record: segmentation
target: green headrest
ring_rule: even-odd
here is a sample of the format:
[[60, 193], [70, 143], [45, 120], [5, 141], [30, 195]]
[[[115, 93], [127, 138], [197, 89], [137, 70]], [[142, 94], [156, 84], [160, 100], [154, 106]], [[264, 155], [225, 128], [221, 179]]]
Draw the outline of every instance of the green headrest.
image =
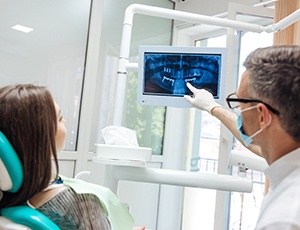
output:
[[17, 154], [3, 133], [0, 130], [0, 190], [5, 191], [11, 192], [13, 193], [18, 191], [22, 185], [23, 181], [23, 168], [20, 160]]

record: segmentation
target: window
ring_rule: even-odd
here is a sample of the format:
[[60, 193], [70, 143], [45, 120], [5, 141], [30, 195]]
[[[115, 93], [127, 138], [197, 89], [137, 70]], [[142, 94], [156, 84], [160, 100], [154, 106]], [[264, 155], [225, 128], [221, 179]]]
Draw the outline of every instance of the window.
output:
[[[188, 157], [190, 159], [200, 159], [197, 165], [201, 173], [217, 173], [219, 148], [220, 122], [215, 118], [206, 112], [202, 112], [193, 109], [191, 121], [197, 130], [201, 127], [200, 134], [200, 141], [194, 140], [200, 145], [194, 150], [192, 150]], [[251, 170], [247, 170], [247, 176], [254, 181], [252, 193], [243, 193], [231, 192], [229, 224], [229, 229], [253, 229], [260, 209], [260, 205], [264, 195], [264, 186], [265, 178], [262, 172]], [[206, 229], [214, 229], [214, 222], [216, 191], [197, 188], [185, 188], [184, 196], [183, 219], [183, 224], [182, 229], [196, 230], [200, 226]], [[240, 32], [241, 39], [241, 43], [239, 59], [239, 78], [245, 69], [242, 64], [248, 54], [256, 48], [271, 45], [273, 40], [273, 35], [265, 33]], [[226, 47], [226, 35], [199, 40], [195, 42], [196, 46], [205, 46]], [[245, 148], [237, 141], [234, 146], [236, 150]], [[232, 171], [232, 175], [237, 175], [237, 167], [233, 166]], [[188, 163], [188, 170], [192, 169], [192, 161]], [[254, 43], [251, 41], [261, 41]]]
[[[265, 178], [264, 173], [249, 169], [247, 172], [247, 176], [253, 180], [253, 191], [250, 193], [232, 193], [231, 196], [230, 223], [230, 229], [238, 230], [239, 229], [254, 229], [257, 218], [259, 213], [262, 200], [264, 196], [265, 185]], [[263, 33], [258, 34], [258, 33], [247, 32], [242, 34], [241, 41], [239, 67], [239, 81], [245, 69], [243, 66], [243, 62], [249, 53], [257, 48], [262, 47], [268, 46], [273, 44], [273, 34]], [[234, 150], [245, 150], [241, 143], [237, 141], [234, 146]], [[233, 166], [233, 170], [232, 174], [235, 175], [237, 174], [237, 167]]]
[[[149, 5], [149, 2], [145, 0], [136, 1], [128, 0], [122, 2], [115, 0], [113, 1], [104, 1], [104, 7], [105, 9], [101, 37], [101, 76], [98, 77], [98, 82], [96, 100], [96, 106], [97, 110], [92, 121], [96, 128], [92, 132], [92, 138], [90, 142], [90, 150], [94, 150], [94, 143], [104, 143], [100, 130], [108, 126], [113, 125], [114, 101], [116, 91], [120, 42], [122, 37], [122, 30], [124, 13], [128, 5], [135, 3]], [[154, 154], [158, 155], [162, 154], [162, 145], [164, 132], [165, 112], [165, 107], [141, 106], [137, 104], [137, 71], [129, 70], [127, 74], [127, 83], [126, 102], [122, 125], [128, 128], [135, 130], [137, 135], [139, 146], [144, 147], [151, 147]], [[130, 63], [137, 63], [138, 57], [138, 49], [139, 45], [171, 45], [172, 24], [172, 20], [163, 18], [146, 16], [137, 14], [135, 16], [130, 49]], [[173, 9], [174, 3], [170, 1], [158, 1], [151, 1], [151, 5], [156, 6]]]
[[[193, 147], [189, 154], [189, 159], [187, 169], [193, 171], [198, 171], [202, 173], [217, 173], [218, 167], [219, 144], [220, 140], [220, 121], [210, 115], [209, 113], [200, 111], [195, 109], [191, 109], [191, 125], [195, 128], [192, 128], [193, 136]], [[182, 229], [185, 230], [198, 230], [200, 225], [201, 228], [210, 229], [214, 229], [214, 218], [215, 208], [216, 190], [211, 190], [199, 188], [184, 188], [183, 224]], [[213, 37], [206, 39], [202, 39], [195, 42], [195, 46], [216, 47], [226, 47], [226, 35], [222, 35], [220, 36]]]
[[162, 150], [165, 118], [166, 108], [157, 106], [144, 106], [137, 104], [137, 72], [129, 72], [127, 78], [128, 76], [127, 89], [128, 89], [127, 94], [126, 105], [125, 120], [124, 125], [127, 127], [136, 131], [138, 142], [141, 147], [150, 147], [152, 150], [152, 154], [157, 155], [162, 155]]

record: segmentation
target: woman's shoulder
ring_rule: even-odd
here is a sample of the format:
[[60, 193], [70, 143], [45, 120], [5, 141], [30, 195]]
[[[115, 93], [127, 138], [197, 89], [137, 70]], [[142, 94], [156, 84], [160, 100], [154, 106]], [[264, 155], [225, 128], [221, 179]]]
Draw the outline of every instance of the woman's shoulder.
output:
[[39, 207], [53, 198], [59, 194], [63, 191], [68, 188], [62, 184], [53, 184], [55, 185], [50, 185], [49, 187], [42, 191], [36, 194], [27, 201], [27, 204], [32, 207], [34, 208], [38, 208]]
[[38, 210], [47, 216], [59, 226], [60, 228], [65, 229], [70, 227], [74, 227], [77, 229], [94, 229], [92, 228], [101, 229], [110, 229], [110, 224], [98, 198], [92, 194], [79, 194], [75, 192], [72, 188], [66, 187], [52, 198], [39, 207]]

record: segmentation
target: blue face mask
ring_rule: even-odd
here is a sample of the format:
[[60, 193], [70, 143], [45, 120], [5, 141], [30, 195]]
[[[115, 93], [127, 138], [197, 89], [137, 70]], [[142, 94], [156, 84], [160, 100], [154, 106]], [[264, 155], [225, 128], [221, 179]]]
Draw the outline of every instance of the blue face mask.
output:
[[243, 112], [256, 108], [256, 106], [252, 106], [252, 107], [247, 108], [243, 110], [237, 110], [236, 112], [238, 117], [237, 118], [237, 127], [238, 129], [242, 140], [246, 146], [250, 146], [251, 145], [253, 141], [253, 137], [262, 132], [262, 129], [259, 130], [250, 136], [246, 135], [243, 131], [242, 117], [241, 114]]

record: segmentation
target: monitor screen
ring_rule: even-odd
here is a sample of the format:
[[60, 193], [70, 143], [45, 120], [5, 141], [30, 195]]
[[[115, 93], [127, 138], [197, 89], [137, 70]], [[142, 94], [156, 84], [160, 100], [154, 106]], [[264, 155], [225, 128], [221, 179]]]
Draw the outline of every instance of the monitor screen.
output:
[[177, 107], [192, 107], [182, 96], [187, 94], [191, 96], [191, 92], [186, 86], [187, 81], [197, 88], [205, 89], [212, 93], [215, 99], [219, 101], [224, 99], [226, 64], [227, 53], [226, 48], [188, 47], [162, 46], [140, 46], [139, 53], [138, 91], [138, 103], [146, 105], [168, 106]]

